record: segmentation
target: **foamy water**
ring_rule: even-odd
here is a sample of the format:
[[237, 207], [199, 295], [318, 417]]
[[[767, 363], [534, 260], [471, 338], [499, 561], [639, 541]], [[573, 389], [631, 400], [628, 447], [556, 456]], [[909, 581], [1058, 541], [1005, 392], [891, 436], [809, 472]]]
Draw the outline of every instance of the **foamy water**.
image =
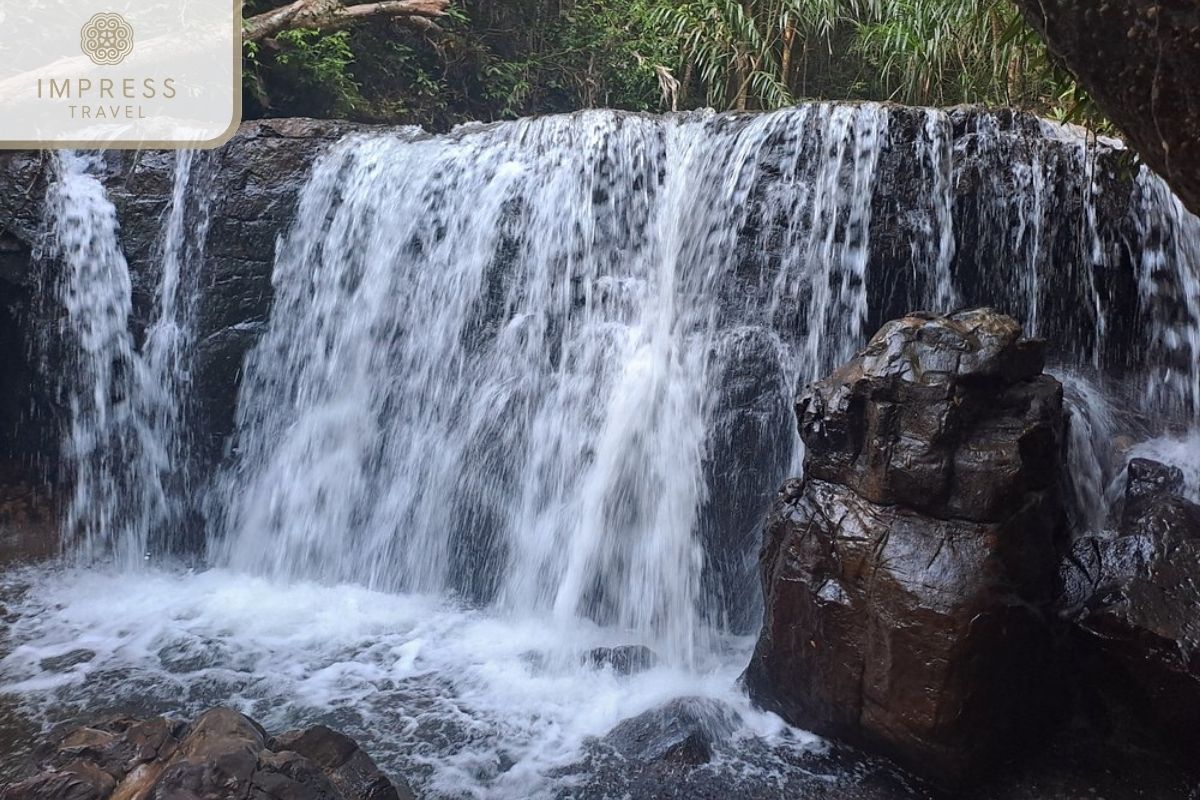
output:
[[753, 709], [736, 684], [753, 640], [730, 637], [693, 671], [661, 666], [626, 677], [607, 667], [581, 668], [582, 655], [594, 647], [631, 643], [618, 631], [585, 623], [561, 624], [551, 617], [519, 619], [460, 607], [432, 596], [388, 594], [350, 585], [285, 584], [220, 569], [188, 573], [155, 568], [137, 576], [102, 570], [43, 568], [11, 572], [4, 581], [4, 595], [21, 595], [9, 608], [17, 617], [9, 634], [9, 652], [0, 662], [0, 692], [19, 694], [24, 711], [42, 721], [118, 708], [186, 715], [219, 703], [231, 704], [256, 717], [271, 731], [324, 719], [361, 739], [388, 771], [409, 777], [437, 796], [535, 797], [551, 795], [571, 785], [570, 767], [584, 758], [591, 738], [605, 735], [618, 722], [681, 696], [710, 698], [724, 704], [742, 720], [740, 728], [722, 750], [720, 770], [749, 770], [736, 753], [745, 747], [803, 753], [821, 745], [812, 735], [790, 728], [774, 715]]

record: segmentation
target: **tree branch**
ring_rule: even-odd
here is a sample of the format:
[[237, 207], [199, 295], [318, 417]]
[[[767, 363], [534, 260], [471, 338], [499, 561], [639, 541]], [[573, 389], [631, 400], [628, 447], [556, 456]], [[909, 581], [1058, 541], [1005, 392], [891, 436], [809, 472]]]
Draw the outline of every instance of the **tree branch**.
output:
[[434, 19], [444, 15], [450, 0], [385, 0], [348, 6], [337, 0], [296, 0], [290, 4], [243, 20], [243, 41], [258, 42], [273, 37], [285, 30], [300, 28], [313, 28], [329, 31], [349, 27], [369, 18], [386, 17], [411, 24], [423, 30], [436, 30]]

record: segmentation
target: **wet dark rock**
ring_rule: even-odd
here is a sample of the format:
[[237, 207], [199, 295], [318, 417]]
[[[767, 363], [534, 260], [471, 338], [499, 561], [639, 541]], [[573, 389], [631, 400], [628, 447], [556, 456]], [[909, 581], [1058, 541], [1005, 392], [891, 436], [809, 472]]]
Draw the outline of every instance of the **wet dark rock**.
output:
[[1126, 530], [1132, 525], [1157, 502], [1168, 496], [1182, 494], [1185, 478], [1180, 468], [1145, 459], [1136, 458], [1131, 460], [1127, 467], [1127, 483], [1123, 501], [1122, 522], [1121, 527]]
[[244, 797], [249, 794], [258, 764], [258, 755], [265, 747], [265, 737], [260, 728], [238, 712], [225, 708], [215, 708], [202, 715], [179, 743], [170, 757], [162, 765], [158, 776], [150, 784], [150, 796], [165, 798], [188, 794], [200, 797]]
[[0, 790], [0, 797], [4, 800], [103, 800], [111, 795], [116, 783], [112, 776], [92, 764], [75, 761], [56, 771], [43, 774]]
[[594, 667], [608, 667], [618, 674], [625, 675], [635, 674], [652, 668], [658, 663], [658, 656], [649, 648], [642, 645], [624, 645], [613, 647], [599, 647], [589, 651], [585, 658], [587, 664]]
[[0, 470], [0, 566], [13, 562], [37, 561], [52, 556], [58, 545], [57, 527], [58, 517], [54, 506], [44, 486], [34, 486], [27, 482], [13, 479], [13, 475]]
[[1193, 213], [1200, 214], [1200, 87], [1195, 78], [1200, 65], [1200, 6], [1192, 0], [1126, 0], [1098, 3], [1091, 0], [1016, 0], [1031, 25], [1043, 35], [1052, 52], [1074, 73], [1095, 103], [1123, 131], [1149, 165], [1162, 175]]
[[717, 701], [705, 698], [689, 697], [675, 699], [662, 706], [621, 722], [604, 737], [604, 742], [626, 759], [637, 762], [680, 766], [696, 766], [707, 763], [712, 759], [714, 747], [733, 733], [740, 724], [739, 715], [727, 706]]
[[395, 786], [376, 766], [367, 754], [360, 749], [354, 740], [323, 725], [318, 725], [306, 729], [289, 731], [274, 738], [272, 745], [275, 750], [295, 752], [317, 764], [343, 796], [375, 800], [409, 800], [415, 796], [408, 785]]
[[918, 773], [950, 785], [977, 773], [1035, 729], [1054, 704], [1047, 660], [1050, 633], [1046, 616], [1055, 578], [1055, 541], [1063, 534], [1064, 516], [1059, 480], [1064, 422], [1061, 385], [1042, 373], [1044, 343], [1022, 339], [1018, 323], [984, 308], [940, 318], [917, 314], [886, 324], [857, 357], [808, 389], [796, 404], [806, 450], [804, 479], [786, 483], [768, 519], [761, 556], [765, 611], [763, 629], [745, 680], [753, 698], [795, 724], [885, 754]]
[[61, 726], [52, 731], [36, 752], [44, 766], [57, 769], [76, 761], [88, 762], [105, 771], [118, 781], [148, 762], [160, 761], [169, 757], [188, 728], [184, 722], [164, 717], [153, 717], [143, 721], [119, 715], [98, 720], [84, 727]]
[[223, 800], [234, 797], [263, 800], [410, 800], [415, 796], [405, 784], [398, 790], [352, 739], [323, 726], [285, 733], [271, 740], [257, 723], [232, 709], [218, 707], [205, 712], [190, 725], [163, 717], [144, 720], [114, 717], [81, 728], [65, 729], [51, 734], [41, 751], [43, 772], [25, 781], [0, 788], [1, 800], [173, 800], [180, 798], [199, 800]]
[[1182, 476], [1174, 467], [1136, 458], [1130, 465], [1122, 519], [1117, 535], [1085, 536], [1074, 542], [1060, 568], [1062, 614], [1072, 621], [1076, 658], [1112, 724], [1120, 726], [1127, 720], [1166, 735], [1166, 741], [1194, 763], [1200, 756], [1200, 506], [1180, 496]]

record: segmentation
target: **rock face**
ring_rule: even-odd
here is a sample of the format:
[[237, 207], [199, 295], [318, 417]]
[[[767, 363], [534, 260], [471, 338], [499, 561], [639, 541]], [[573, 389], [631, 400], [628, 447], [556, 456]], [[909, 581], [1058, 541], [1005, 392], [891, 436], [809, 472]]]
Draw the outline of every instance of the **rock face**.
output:
[[1116, 536], [1087, 536], [1075, 541], [1061, 566], [1063, 615], [1073, 622], [1074, 656], [1113, 724], [1121, 725], [1126, 719], [1165, 734], [1193, 764], [1200, 758], [1200, 506], [1181, 497], [1183, 477], [1178, 469], [1142, 458], [1130, 462], [1123, 511]]
[[162, 717], [145, 720], [113, 719], [53, 736], [48, 745], [44, 772], [28, 780], [0, 789], [1, 800], [165, 800], [185, 797], [194, 800], [223, 800], [230, 798], [293, 800], [411, 800], [414, 796], [409, 786], [395, 786], [351, 739], [323, 726], [284, 733], [271, 740], [254, 721], [231, 709], [215, 707], [190, 724]]
[[1120, 127], [1150, 166], [1163, 176], [1191, 211], [1200, 215], [1200, 83], [1194, 78], [1200, 66], [1200, 8], [1193, 0], [1121, 0], [1098, 3], [1093, 0], [1016, 0], [1030, 24], [1042, 34], [1052, 51], [1063, 60], [1103, 111]]
[[1061, 385], [1043, 372], [1043, 342], [1023, 340], [1018, 323], [991, 310], [972, 310], [941, 319], [917, 314], [886, 324], [856, 358], [804, 392], [796, 407], [806, 451], [804, 479], [786, 483], [768, 519], [760, 561], [765, 602], [764, 626], [745, 679], [753, 698], [797, 725], [887, 754], [915, 772], [949, 784], [968, 776], [1036, 722], [1045, 709], [1047, 621], [1055, 574], [1055, 542], [1065, 524], [1059, 483], [1064, 421]]

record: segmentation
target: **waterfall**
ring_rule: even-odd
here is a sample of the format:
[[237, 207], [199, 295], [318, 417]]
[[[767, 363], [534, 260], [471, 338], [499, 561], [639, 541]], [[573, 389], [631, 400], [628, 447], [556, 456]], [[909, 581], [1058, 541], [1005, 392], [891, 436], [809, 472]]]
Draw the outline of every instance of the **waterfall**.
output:
[[[754, 785], [770, 797], [796, 775], [804, 736], [750, 705], [736, 685], [760, 618], [757, 565], [763, 515], [780, 483], [803, 468], [792, 403], [800, 386], [847, 360], [883, 320], [911, 311], [995, 304], [1045, 338], [1069, 408], [1068, 487], [1076, 532], [1104, 529], [1131, 457], [1152, 457], [1183, 466], [1189, 494], [1200, 498], [1200, 222], [1117, 145], [1013, 113], [814, 103], [770, 113], [641, 115], [599, 111], [461, 128], [445, 136], [409, 129], [350, 134], [315, 160], [276, 248], [270, 314], [242, 367], [234, 433], [219, 465], [217, 435], [204, 428], [207, 379], [235, 371], [221, 335], [258, 336], [246, 297], [267, 293], [221, 239], [248, 206], [222, 194], [259, 144], [233, 143], [225, 155], [178, 153], [170, 192], [152, 212], [160, 233], [128, 240], [134, 277], [122, 251], [118, 214], [131, 204], [112, 155], [60, 154], [48, 187], [42, 264], [58, 269], [47, 326], [62, 369], [63, 467], [72, 489], [63, 536], [80, 561], [115, 558], [120, 570], [70, 569], [36, 574], [17, 602], [1, 687], [49, 718], [69, 708], [126, 703], [178, 714], [225, 702], [252, 712], [273, 729], [335, 720], [433, 797], [558, 797], [616, 723], [686, 694], [721, 703], [741, 717], [739, 734], [704, 771], [718, 795]], [[629, 676], [588, 658], [595, 648], [641, 644], [656, 653], [655, 667]], [[167, 556], [195, 556], [203, 539], [205, 569], [182, 571]]]
[[63, 529], [65, 545], [87, 560], [111, 551], [125, 566], [136, 564], [146, 552], [150, 525], [165, 515], [166, 500], [160, 478], [166, 457], [137, 411], [149, 379], [145, 364], [136, 351], [129, 325], [132, 309], [130, 273], [120, 246], [116, 211], [96, 174], [104, 167], [98, 157], [62, 152], [55, 157], [55, 175], [47, 196], [48, 237], [45, 254], [60, 265], [59, 292], [66, 315], [62, 323], [68, 358], [63, 381], [69, 413], [68, 431], [62, 451], [73, 489]]
[[205, 179], [210, 176], [205, 163], [194, 150], [176, 151], [171, 195], [157, 245], [159, 269], [158, 289], [141, 351], [148, 377], [140, 413], [165, 456], [165, 470], [160, 473], [167, 499], [166, 513], [159, 524], [158, 540], [152, 542], [152, 549], [166, 554], [180, 549], [173, 537], [195, 523], [192, 518], [201, 502], [202, 489], [193, 470], [195, 432], [189, 425], [196, 317], [201, 289], [199, 280], [210, 221], [212, 193]]
[[1147, 371], [1144, 388], [1148, 411], [1188, 419], [1193, 426], [1200, 425], [1200, 219], [1186, 210], [1161, 179], [1142, 166], [1134, 183], [1140, 200], [1133, 206], [1139, 239], [1137, 251], [1140, 255], [1139, 290], [1149, 318], [1145, 320], [1152, 333], [1148, 362], [1158, 366]]
[[[215, 561], [274, 576], [454, 595], [519, 612], [587, 618], [625, 630], [688, 663], [712, 624], [752, 624], [742, 586], [752, 580], [755, 527], [774, 485], [799, 469], [802, 452], [788, 410], [796, 388], [852, 356], [881, 315], [990, 301], [1024, 318], [1028, 332], [1051, 338], [1053, 357], [1082, 388], [1075, 393], [1083, 502], [1120, 467], [1112, 442], [1119, 434], [1178, 434], [1200, 415], [1200, 224], [1151, 172], [1138, 174], [1126, 229], [1097, 210], [1106, 199], [1094, 141], [1068, 127], [996, 115], [920, 110], [897, 127], [885, 106], [816, 104], [760, 115], [683, 114], [657, 117], [597, 112], [460, 129], [448, 137], [405, 131], [350, 137], [317, 162], [274, 268], [275, 302], [267, 333], [247, 361], [230, 466], [209, 499], [209, 551]], [[105, 195], [99, 156], [60, 157], [46, 207], [49, 252], [66, 267], [60, 286], [70, 371], [63, 381], [71, 422], [64, 453], [74, 492], [63, 534], [86, 559], [110, 552], [127, 564], [172, 549], [173, 531], [192, 524], [207, 488], [195, 473], [189, 411], [194, 320], [210, 210], [196, 154], [181, 152], [163, 218], [155, 298], [140, 346], [114, 206]], [[1097, 378], [1112, 359], [1112, 265], [1122, 252], [1134, 252], [1147, 365], [1126, 365], [1141, 387]], [[1141, 420], [1092, 407], [1115, 396], [1146, 406]], [[886, 182], [907, 158], [918, 184], [897, 198]], [[900, 223], [876, 243], [881, 212]]]
[[[692, 658], [707, 610], [698, 592], [706, 555], [696, 532], [709, 491], [703, 468], [713, 454], [709, 445], [729, 358], [753, 330], [767, 368], [784, 372], [776, 401], [785, 408], [798, 380], [812, 377], [859, 346], [866, 314], [864, 279], [871, 181], [887, 116], [881, 107], [815, 106], [736, 120], [705, 114], [659, 119], [597, 112], [504, 124], [443, 137], [361, 137], [342, 144], [318, 164], [301, 200], [299, 218], [275, 265], [276, 304], [267, 334], [249, 359], [239, 408], [238, 467], [228, 481], [229, 512], [220, 557], [229, 564], [279, 575], [424, 591], [453, 591], [516, 610], [586, 617], [622, 628], [684, 662]], [[742, 253], [738, 239], [748, 227], [776, 217], [787, 220], [785, 232], [760, 230], [759, 243], [778, 233], [785, 238], [775, 277], [757, 253]], [[799, 303], [809, 324], [804, 339], [774, 331], [771, 318]], [[761, 479], [772, 485], [784, 477], [786, 462]], [[764, 172], [777, 177], [761, 198]]]
[[[462, 129], [446, 137], [407, 132], [350, 137], [319, 160], [301, 196], [297, 220], [280, 248], [273, 279], [276, 299], [268, 330], [248, 359], [239, 405], [234, 462], [218, 490], [221, 536], [209, 544], [217, 562], [281, 578], [358, 583], [382, 590], [448, 593], [525, 614], [594, 619], [689, 664], [715, 621], [753, 620], [736, 588], [753, 581], [748, 558], [770, 488], [798, 468], [801, 451], [787, 412], [796, 387], [849, 358], [867, 337], [875, 281], [897, 282], [897, 275], [871, 273], [873, 216], [881, 206], [880, 157], [913, 158], [922, 184], [898, 211], [909, 236], [887, 246], [908, 249], [908, 306], [947, 310], [963, 302], [994, 301], [1027, 320], [1027, 331], [1055, 339], [1055, 359], [1099, 369], [1108, 342], [1106, 266], [1116, 248], [1100, 234], [1095, 143], [1061, 125], [1014, 129], [1011, 117], [976, 115], [974, 129], [956, 134], [954, 116], [927, 109], [909, 134], [893, 130], [886, 107], [816, 104], [760, 115], [686, 114], [656, 117], [594, 112]], [[1153, 219], [1175, 199], [1141, 178], [1142, 235], [1149, 243], [1143, 275], [1156, 275], [1151, 259], [1169, 260], [1172, 280], [1143, 279], [1149, 308], [1199, 261], [1190, 253], [1158, 251], [1186, 246], [1184, 211], [1165, 229]], [[1097, 495], [1115, 467], [1113, 422], [1097, 423], [1082, 407], [1102, 394], [1081, 392], [1074, 440], [1087, 469], [1076, 488], [1081, 498]], [[974, 230], [956, 231], [957, 198], [975, 180]], [[1171, 330], [1164, 344], [1179, 350], [1180, 334]], [[978, 273], [983, 263], [1000, 265], [1001, 274]]]
[[61, 345], [67, 366], [62, 382], [69, 419], [62, 454], [72, 491], [63, 526], [63, 547], [85, 562], [109, 555], [127, 568], [149, 557], [152, 539], [179, 518], [180, 496], [170, 484], [187, 458], [180, 413], [186, 385], [187, 312], [197, 287], [181, 273], [189, 230], [183, 224], [193, 153], [181, 150], [176, 161], [174, 189], [165, 222], [161, 274], [155, 308], [141, 349], [136, 347], [130, 324], [133, 312], [131, 275], [120, 245], [118, 215], [101, 182], [105, 164], [98, 154], [57, 153], [46, 202], [46, 235], [42, 258], [62, 271], [54, 279], [65, 316], [61, 321]]
[[[1136, 257], [1138, 292], [1140, 304], [1138, 323], [1144, 330], [1144, 347], [1138, 350], [1129, 370], [1135, 380], [1105, 380], [1095, 374], [1096, 361], [1087, 373], [1066, 366], [1055, 369], [1065, 388], [1069, 411], [1068, 474], [1077, 516], [1075, 529], [1097, 531], [1110, 527], [1109, 512], [1125, 491], [1125, 467], [1132, 458], [1146, 457], [1177, 466], [1184, 471], [1188, 494], [1200, 496], [1200, 349], [1200, 219], [1188, 212], [1159, 177], [1142, 167], [1133, 182], [1132, 241], [1124, 243]], [[1102, 263], [1103, 251], [1094, 203], [1087, 206], [1094, 263]], [[1100, 304], [1097, 299], [1097, 338], [1104, 337], [1107, 318], [1099, 313]], [[1091, 171], [1086, 178], [1095, 187]], [[1095, 294], [1094, 281], [1088, 287]]]
[[1113, 477], [1123, 465], [1116, 441], [1122, 426], [1113, 403], [1111, 390], [1079, 371], [1059, 368], [1054, 373], [1064, 386], [1064, 400], [1068, 413], [1066, 467], [1066, 480], [1069, 488], [1068, 507], [1072, 515], [1072, 528], [1078, 531], [1100, 531], [1109, 526], [1109, 510], [1116, 498], [1110, 496]]

